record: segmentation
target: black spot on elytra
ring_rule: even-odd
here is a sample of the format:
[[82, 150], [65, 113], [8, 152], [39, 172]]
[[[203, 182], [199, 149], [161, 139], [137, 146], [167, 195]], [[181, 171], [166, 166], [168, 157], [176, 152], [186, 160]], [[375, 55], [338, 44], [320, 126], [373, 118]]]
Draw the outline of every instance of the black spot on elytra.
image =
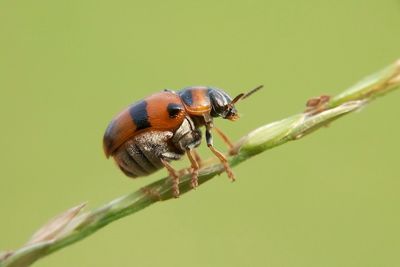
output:
[[129, 110], [130, 115], [138, 130], [146, 129], [152, 126], [148, 120], [147, 106], [147, 102], [145, 101], [140, 101], [132, 106]]
[[112, 121], [111, 121], [106, 130], [103, 139], [103, 145], [107, 156], [113, 152], [111, 150], [114, 144], [115, 135], [116, 135], [115, 131], [116, 125], [115, 127], [116, 121], [114, 120]]
[[169, 105], [168, 103], [167, 110], [170, 118], [176, 118], [179, 114], [179, 113], [183, 111], [183, 106], [179, 104], [174, 103], [170, 103]]

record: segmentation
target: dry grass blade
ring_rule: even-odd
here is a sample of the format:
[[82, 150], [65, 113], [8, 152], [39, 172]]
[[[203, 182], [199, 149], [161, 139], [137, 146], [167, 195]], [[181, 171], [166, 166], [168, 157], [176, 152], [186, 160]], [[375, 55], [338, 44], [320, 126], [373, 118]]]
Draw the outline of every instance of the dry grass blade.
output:
[[57, 239], [66, 227], [79, 213], [86, 205], [85, 203], [79, 205], [68, 210], [52, 219], [45, 225], [36, 232], [27, 243], [26, 245], [30, 245], [41, 242], [46, 241], [51, 241]]

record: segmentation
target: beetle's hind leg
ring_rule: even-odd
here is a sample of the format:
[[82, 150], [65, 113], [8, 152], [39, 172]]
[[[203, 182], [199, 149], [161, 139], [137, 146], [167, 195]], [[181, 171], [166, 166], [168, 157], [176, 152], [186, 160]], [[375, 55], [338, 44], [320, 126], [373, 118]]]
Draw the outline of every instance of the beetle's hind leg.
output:
[[175, 170], [169, 162], [169, 161], [173, 160], [177, 160], [181, 158], [182, 155], [169, 151], [165, 151], [159, 155], [161, 163], [162, 163], [167, 170], [169, 174], [169, 175], [172, 179], [173, 194], [175, 198], [179, 197], [180, 192], [179, 191], [179, 183], [181, 175], [180, 175], [178, 171]]
[[203, 161], [200, 155], [197, 150], [193, 148], [194, 149], [191, 149], [192, 154], [197, 163], [198, 163], [200, 169], [203, 165]]
[[161, 161], [163, 165], [164, 165], [168, 172], [170, 177], [172, 178], [172, 180], [173, 194], [175, 198], [179, 197], [180, 192], [179, 189], [179, 185], [180, 177], [178, 173], [177, 172], [166, 159], [162, 158], [161, 157]]
[[194, 150], [190, 149], [187, 150], [187, 155], [191, 163], [191, 177], [192, 175], [191, 182], [191, 186], [192, 188], [196, 188], [198, 185], [198, 178], [199, 168], [199, 164], [196, 158], [196, 154], [194, 156], [193, 153], [196, 153]]

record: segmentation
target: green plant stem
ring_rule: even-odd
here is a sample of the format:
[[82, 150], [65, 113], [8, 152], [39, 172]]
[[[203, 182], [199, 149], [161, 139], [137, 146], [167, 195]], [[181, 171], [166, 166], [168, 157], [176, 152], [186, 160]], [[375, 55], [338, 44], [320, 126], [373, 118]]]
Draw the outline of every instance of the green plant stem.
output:
[[[398, 61], [379, 72], [368, 77], [342, 93], [334, 97], [316, 109], [298, 114], [276, 122], [271, 123], [254, 130], [240, 139], [235, 145], [229, 158], [230, 165], [233, 167], [257, 154], [290, 141], [299, 139], [343, 116], [357, 110], [377, 97], [399, 88], [400, 82], [400, 59]], [[167, 177], [150, 184], [140, 190], [114, 200], [94, 210], [79, 214], [84, 205], [73, 208], [54, 219], [40, 230], [35, 235], [26, 245], [14, 251], [4, 252], [0, 259], [0, 267], [12, 266], [17, 267], [28, 266], [38, 259], [85, 238], [113, 221], [137, 212], [161, 200], [165, 201], [173, 198], [172, 181]], [[200, 170], [199, 181], [200, 185], [211, 179], [224, 171], [223, 166], [210, 159], [207, 164]], [[179, 184], [181, 195], [191, 191], [190, 175], [184, 175], [181, 179]]]

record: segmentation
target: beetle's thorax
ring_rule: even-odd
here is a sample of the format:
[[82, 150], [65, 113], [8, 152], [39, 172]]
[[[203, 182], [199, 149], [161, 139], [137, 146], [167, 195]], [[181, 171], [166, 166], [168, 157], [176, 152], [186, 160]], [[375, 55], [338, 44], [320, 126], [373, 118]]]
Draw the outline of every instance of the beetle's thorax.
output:
[[192, 117], [197, 125], [201, 126], [204, 125], [204, 121], [200, 120], [196, 117], [205, 115], [209, 115], [213, 117], [220, 117], [228, 119], [231, 119], [236, 116], [237, 112], [235, 108], [231, 103], [232, 99], [227, 93], [220, 89], [201, 86], [194, 86], [185, 88], [178, 92], [178, 96], [179, 95], [185, 108], [186, 113]]

